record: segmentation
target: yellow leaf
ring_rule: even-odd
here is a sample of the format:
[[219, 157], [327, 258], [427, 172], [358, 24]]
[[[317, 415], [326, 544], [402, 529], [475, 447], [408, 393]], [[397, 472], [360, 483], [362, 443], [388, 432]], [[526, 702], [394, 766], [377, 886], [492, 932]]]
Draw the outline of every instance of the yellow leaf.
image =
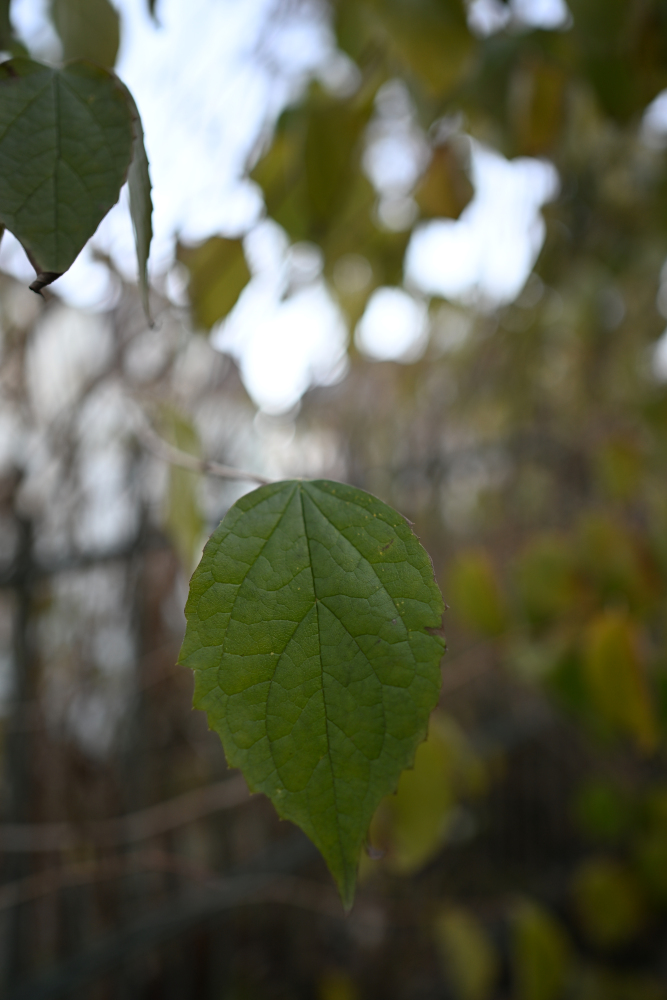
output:
[[333, 970], [324, 974], [318, 985], [318, 1000], [359, 1000], [360, 994], [354, 982], [347, 973], [341, 970]]
[[469, 143], [461, 136], [435, 147], [429, 166], [417, 186], [414, 196], [422, 215], [427, 218], [442, 217], [457, 219], [473, 197], [474, 191], [469, 174]]
[[491, 995], [498, 972], [499, 963], [495, 949], [488, 936], [477, 919], [467, 911], [457, 908], [446, 908], [436, 918], [434, 926], [435, 939], [445, 975], [451, 984], [456, 1000], [487, 1000]]
[[241, 240], [214, 236], [198, 246], [188, 247], [178, 244], [177, 257], [187, 268], [190, 274], [189, 295], [196, 324], [201, 328], [208, 330], [231, 311], [243, 289], [250, 279], [250, 274], [245, 258]]
[[611, 496], [623, 500], [629, 500], [636, 490], [639, 483], [642, 471], [642, 456], [636, 444], [630, 440], [621, 438], [616, 438], [605, 443], [597, 453], [597, 470], [602, 483]]
[[443, 713], [436, 710], [431, 716], [428, 739], [418, 747], [413, 768], [403, 771], [396, 794], [385, 798], [376, 812], [370, 828], [370, 842], [385, 853], [384, 865], [397, 874], [410, 874], [417, 871], [430, 861], [441, 848], [456, 814], [454, 808], [460, 795], [479, 792], [484, 786], [484, 773], [481, 764], [470, 748], [464, 735], [455, 722]]
[[662, 593], [660, 578], [649, 555], [636, 538], [621, 521], [604, 514], [587, 514], [581, 521], [577, 531], [576, 546], [578, 562], [583, 575], [594, 588], [597, 601], [603, 605], [622, 602], [634, 610], [642, 612], [654, 606], [656, 600]]
[[519, 902], [514, 913], [512, 951], [512, 965], [516, 1000], [558, 1000], [563, 994], [570, 969], [570, 948], [564, 932], [553, 916], [536, 904], [527, 900]]
[[563, 122], [564, 99], [567, 76], [560, 67], [543, 61], [531, 60], [519, 66], [513, 78], [509, 93], [510, 105], [510, 117], [513, 123], [519, 154], [537, 156], [544, 155], [550, 151], [557, 139]]
[[[198, 499], [198, 489], [201, 476], [172, 464], [169, 468], [169, 476], [164, 513], [164, 529], [173, 543], [184, 569], [189, 577], [201, 550], [203, 532], [205, 526]], [[170, 408], [164, 411], [163, 418], [166, 437], [180, 450], [196, 456], [200, 453], [199, 439], [196, 430], [191, 422], [181, 414]]]
[[630, 941], [641, 931], [645, 923], [645, 902], [636, 879], [630, 870], [612, 859], [601, 858], [587, 861], [579, 868], [573, 879], [572, 890], [575, 907], [581, 928], [591, 942], [600, 947], [612, 948]]
[[618, 731], [633, 737], [639, 748], [648, 753], [656, 749], [659, 738], [658, 729], [640, 651], [640, 644], [637, 626], [627, 613], [613, 610], [602, 613], [589, 626], [585, 641], [584, 668], [590, 693], [596, 707], [606, 721]]

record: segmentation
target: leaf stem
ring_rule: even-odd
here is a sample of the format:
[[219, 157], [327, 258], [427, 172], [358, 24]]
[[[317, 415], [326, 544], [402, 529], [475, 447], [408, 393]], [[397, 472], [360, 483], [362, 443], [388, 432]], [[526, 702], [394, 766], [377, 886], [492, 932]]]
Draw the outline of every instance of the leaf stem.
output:
[[176, 448], [164, 440], [146, 423], [141, 421], [136, 429], [136, 435], [145, 448], [157, 457], [171, 464], [179, 466], [194, 472], [231, 480], [242, 481], [253, 481], [263, 485], [271, 484], [273, 481], [255, 473], [237, 469], [212, 461], [198, 458]]

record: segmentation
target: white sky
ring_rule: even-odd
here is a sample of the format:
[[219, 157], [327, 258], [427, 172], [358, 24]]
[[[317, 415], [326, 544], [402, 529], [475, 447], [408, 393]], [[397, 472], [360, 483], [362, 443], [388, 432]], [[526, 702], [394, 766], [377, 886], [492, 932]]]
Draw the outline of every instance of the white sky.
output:
[[[248, 391], [259, 406], [274, 413], [292, 408], [310, 384], [334, 381], [345, 372], [345, 329], [332, 297], [318, 279], [284, 296], [295, 275], [284, 238], [274, 225], [261, 221], [262, 203], [258, 188], [242, 179], [244, 166], [264, 127], [312, 73], [332, 58], [332, 40], [325, 26], [302, 15], [286, 31], [263, 34], [273, 0], [162, 0], [158, 5], [161, 28], [149, 18], [144, 0], [114, 0], [123, 14], [124, 31], [117, 71], [133, 92], [142, 116], [153, 183], [155, 237], [150, 262], [153, 274], [165, 273], [173, 259], [175, 236], [194, 242], [214, 233], [237, 235], [251, 230], [248, 246], [254, 277], [228, 322], [214, 333], [214, 343], [236, 356]], [[557, 192], [557, 174], [551, 165], [530, 159], [509, 161], [477, 145], [472, 152], [476, 196], [458, 222], [436, 221], [420, 226], [412, 237], [406, 259], [406, 287], [418, 300], [402, 292], [375, 293], [357, 334], [358, 345], [372, 357], [412, 360], [424, 345], [423, 295], [436, 294], [487, 307], [513, 299], [522, 288], [543, 242], [544, 228], [539, 207]], [[105, 250], [128, 277], [137, 273], [131, 227], [124, 196], [70, 271], [53, 287], [69, 304], [99, 311], [113, 302], [114, 286], [104, 267], [92, 260], [92, 246]], [[12, 16], [37, 56], [54, 55], [53, 42], [43, 31], [45, 0], [14, 0]], [[570, 14], [561, 0], [514, 0], [513, 14], [552, 27], [563, 26]], [[379, 178], [410, 170], [408, 159], [403, 164], [385, 133], [368, 159]], [[0, 265], [28, 281], [33, 273], [16, 242], [6, 236], [0, 252]], [[382, 199], [379, 212], [390, 224], [410, 210], [409, 199]], [[478, 22], [485, 31], [498, 11], [496, 0], [475, 0]], [[393, 294], [400, 306], [389, 324], [387, 304]], [[399, 124], [410, 144], [410, 122], [405, 115]], [[329, 62], [329, 76], [342, 65]], [[262, 60], [256, 54], [263, 37]]]

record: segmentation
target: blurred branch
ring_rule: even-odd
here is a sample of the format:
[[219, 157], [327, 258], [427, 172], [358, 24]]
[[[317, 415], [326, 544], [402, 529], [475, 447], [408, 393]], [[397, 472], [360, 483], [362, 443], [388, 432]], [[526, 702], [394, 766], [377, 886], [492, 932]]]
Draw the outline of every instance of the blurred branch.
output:
[[[219, 879], [208, 889], [181, 895], [156, 911], [142, 917], [99, 941], [91, 947], [18, 987], [7, 996], [5, 1000], [51, 1000], [68, 995], [129, 959], [173, 938], [186, 929], [224, 912], [242, 905], [275, 904], [291, 906], [337, 920], [347, 919], [334, 888], [311, 880], [285, 875], [264, 873]], [[384, 913], [374, 904], [358, 903], [351, 920], [356, 925], [369, 928], [375, 934], [384, 921]]]
[[134, 874], [138, 871], [154, 871], [176, 873], [202, 882], [215, 877], [212, 872], [203, 871], [183, 858], [161, 850], [151, 849], [127, 855], [108, 857], [98, 860], [75, 863], [46, 870], [0, 886], [0, 911], [35, 900], [63, 888], [86, 885]]
[[[143, 871], [169, 872], [181, 875], [217, 891], [227, 882], [211, 871], [192, 864], [182, 857], [162, 850], [148, 850], [122, 856], [108, 857], [101, 860], [76, 863], [44, 871], [0, 887], [0, 911], [40, 898], [62, 888], [84, 885], [117, 878]], [[248, 902], [272, 902], [292, 905], [338, 919], [343, 916], [339, 897], [334, 889], [309, 880], [281, 877], [262, 887], [261, 897]]]
[[190, 792], [158, 805], [120, 817], [93, 823], [83, 831], [68, 823], [18, 824], [0, 824], [0, 849], [6, 852], [51, 852], [70, 849], [83, 843], [93, 842], [103, 847], [126, 845], [146, 840], [205, 817], [216, 811], [232, 808], [250, 800], [247, 785], [240, 774], [233, 778]]
[[[62, 573], [75, 572], [93, 568], [101, 564], [128, 559], [140, 552], [172, 548], [164, 536], [155, 531], [135, 537], [121, 547], [102, 551], [76, 552], [48, 563], [35, 561], [31, 564], [30, 573], [32, 578], [51, 577]], [[22, 570], [18, 560], [14, 560], [8, 567], [0, 569], [0, 587], [14, 588], [20, 582]]]
[[[241, 905], [269, 903], [284, 903], [343, 920], [344, 913], [333, 887], [295, 877], [288, 874], [318, 855], [316, 849], [300, 831], [276, 844], [263, 856], [255, 859], [251, 866], [239, 866], [227, 876], [210, 882], [207, 887], [178, 895], [159, 907], [100, 939], [92, 946], [18, 986], [6, 996], [6, 1000], [51, 1000], [69, 995], [106, 972], [126, 963], [130, 959], [172, 939], [191, 927]], [[376, 928], [382, 916], [375, 905], [358, 904], [352, 919]]]
[[145, 448], [157, 457], [171, 464], [179, 466], [196, 473], [205, 474], [236, 481], [253, 481], [263, 485], [269, 484], [273, 481], [254, 473], [240, 470], [208, 460], [203, 460], [180, 450], [171, 445], [158, 436], [146, 422], [142, 421], [137, 426], [136, 433], [139, 440]]

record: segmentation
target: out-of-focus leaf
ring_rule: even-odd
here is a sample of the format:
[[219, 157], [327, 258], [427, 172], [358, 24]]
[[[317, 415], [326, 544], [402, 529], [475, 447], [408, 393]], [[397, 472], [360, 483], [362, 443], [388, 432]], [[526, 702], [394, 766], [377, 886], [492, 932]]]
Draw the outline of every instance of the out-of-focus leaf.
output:
[[606, 113], [621, 121], [626, 121], [634, 115], [641, 113], [646, 106], [667, 84], [667, 11], [661, 3], [635, 5], [623, 0], [570, 0], [569, 5], [577, 28], [576, 37], [586, 78], [594, 88], [597, 96]]
[[321, 243], [331, 225], [338, 222], [338, 215], [344, 209], [360, 166], [361, 136], [373, 110], [371, 95], [343, 100], [327, 95], [315, 87], [304, 105], [296, 109], [290, 109], [281, 116], [271, 148], [252, 170], [251, 177], [262, 187], [268, 214], [284, 227], [293, 241], [308, 240]]
[[384, 853], [384, 865], [396, 873], [409, 874], [417, 871], [430, 861], [440, 850], [455, 816], [453, 809], [460, 796], [481, 790], [484, 783], [483, 766], [471, 749], [464, 735], [455, 722], [443, 713], [435, 711], [431, 716], [428, 739], [418, 747], [413, 768], [402, 773], [396, 794], [385, 798], [378, 808], [370, 828], [370, 842]]
[[634, 611], [643, 612], [652, 606], [661, 593], [662, 585], [648, 553], [640, 548], [636, 539], [620, 521], [606, 514], [589, 514], [580, 521], [575, 541], [578, 568], [595, 589], [598, 602], [602, 607], [611, 603], [621, 603], [627, 605]]
[[573, 993], [577, 1000], [667, 1000], [667, 992], [662, 984], [651, 976], [623, 973], [599, 967], [588, 966], [582, 968], [577, 976], [576, 987]]
[[457, 219], [473, 197], [474, 192], [469, 173], [469, 142], [461, 136], [434, 147], [431, 162], [416, 188], [414, 196], [422, 215], [426, 218], [443, 217]]
[[640, 480], [642, 469], [642, 457], [635, 443], [627, 439], [617, 438], [608, 442], [599, 449], [596, 455], [599, 476], [602, 483], [610, 495], [621, 500], [629, 500], [635, 492]]
[[377, 4], [374, 11], [380, 30], [384, 29], [385, 37], [390, 51], [406, 70], [415, 75], [432, 96], [442, 97], [452, 90], [461, 80], [468, 69], [475, 45], [468, 28], [464, 3], [460, 0], [386, 0], [381, 4]]
[[542, 61], [530, 60], [518, 67], [511, 82], [509, 92], [510, 105], [509, 114], [513, 127], [518, 154], [534, 156], [545, 155], [551, 151], [559, 135], [563, 122], [565, 90], [568, 77], [560, 66]]
[[352, 176], [358, 162], [357, 155], [361, 136], [372, 112], [372, 104], [368, 100], [360, 104], [329, 100], [314, 103], [306, 125], [304, 148], [304, 161], [308, 210], [315, 237], [323, 232], [334, 218], [348, 192]]
[[108, 0], [51, 0], [51, 16], [63, 46], [64, 60], [85, 59], [111, 70], [115, 64], [120, 40], [120, 19], [117, 11]]
[[[198, 498], [200, 475], [170, 464], [164, 516], [164, 527], [173, 543], [188, 577], [194, 567], [195, 562], [201, 551], [202, 538], [205, 525]], [[173, 409], [164, 411], [163, 418], [165, 436], [177, 449], [199, 457], [200, 451], [200, 442], [196, 429], [190, 420]]]
[[644, 804], [644, 828], [634, 846], [635, 869], [641, 879], [644, 890], [649, 897], [664, 905], [667, 901], [667, 789], [659, 788], [651, 792]]
[[593, 839], [610, 843], [615, 843], [622, 839], [631, 827], [635, 817], [635, 809], [632, 800], [617, 787], [609, 783], [598, 781], [586, 783], [578, 792], [574, 802], [573, 812], [577, 824], [584, 834]]
[[572, 883], [573, 900], [581, 929], [589, 940], [598, 947], [609, 948], [628, 943], [642, 930], [646, 919], [646, 904], [636, 877], [627, 867], [611, 859], [597, 858], [585, 862], [574, 875]]
[[557, 637], [548, 637], [535, 640], [523, 635], [519, 635], [510, 640], [506, 648], [505, 660], [509, 668], [519, 677], [528, 682], [538, 682], [543, 681], [551, 677], [561, 664], [563, 656], [567, 654], [567, 646]]
[[653, 830], [641, 836], [635, 846], [635, 865], [647, 895], [652, 899], [663, 905], [667, 902], [667, 837], [665, 830], [659, 831]]
[[521, 610], [532, 624], [542, 626], [549, 624], [560, 618], [571, 608], [577, 597], [577, 590], [574, 575], [574, 558], [567, 539], [550, 534], [534, 537], [518, 559], [515, 570], [515, 583]]
[[31, 287], [37, 292], [69, 268], [110, 208], [116, 203], [131, 162], [133, 146], [133, 118], [123, 85], [109, 72], [83, 60], [59, 70], [20, 58], [0, 64], [0, 221], [20, 240], [39, 276]]
[[[334, 221], [322, 243], [325, 256], [325, 275], [332, 280], [352, 329], [363, 313], [370, 293], [380, 285], [395, 285], [402, 281], [404, 256], [410, 236], [410, 232], [393, 232], [381, 229], [374, 223], [372, 214], [376, 196], [368, 180], [360, 174], [356, 178], [345, 207]], [[353, 295], [342, 293], [337, 280], [337, 267], [341, 259], [348, 255], [358, 255], [363, 257], [370, 267], [369, 281]]]
[[562, 997], [570, 970], [570, 947], [563, 929], [553, 916], [541, 907], [530, 901], [524, 900], [517, 904], [513, 916], [512, 957], [512, 968], [514, 984], [514, 995], [517, 1000], [558, 1000]]
[[235, 503], [209, 541], [192, 580], [186, 609], [187, 627], [180, 662], [195, 669], [195, 705], [207, 711], [210, 725], [220, 733], [229, 765], [242, 768], [251, 790], [267, 793], [282, 817], [298, 824], [320, 849], [339, 887], [346, 910], [352, 906], [361, 848], [378, 803], [395, 788], [402, 770], [412, 764], [439, 693], [444, 642], [439, 633], [443, 604], [428, 556], [402, 516], [366, 492], [338, 483], [323, 480], [281, 482], [250, 492]]
[[318, 984], [318, 1000], [360, 1000], [360, 994], [356, 985], [348, 973], [342, 970], [330, 970], [323, 975]]
[[499, 967], [498, 955], [493, 945], [480, 922], [468, 911], [458, 908], [445, 908], [436, 918], [434, 924], [434, 934], [444, 973], [453, 990], [456, 1000], [487, 1000], [492, 994]]
[[586, 638], [584, 668], [592, 699], [605, 720], [620, 732], [630, 735], [644, 752], [653, 752], [656, 748], [659, 736], [654, 710], [640, 653], [640, 640], [636, 624], [622, 611], [609, 611], [601, 613], [589, 626]]
[[0, 49], [4, 51], [8, 51], [13, 39], [13, 32], [10, 19], [10, 6], [11, 0], [0, 0]]
[[494, 636], [503, 632], [506, 626], [506, 614], [499, 585], [492, 565], [487, 555], [480, 551], [470, 551], [459, 554], [450, 572], [448, 592], [449, 600], [453, 611], [467, 627], [488, 636]]
[[374, 189], [366, 177], [359, 173], [355, 177], [344, 206], [334, 220], [321, 244], [326, 256], [327, 265], [334, 266], [336, 261], [345, 254], [356, 253], [363, 255], [371, 265], [373, 273], [373, 284], [392, 285], [402, 281], [404, 253], [410, 236], [409, 232], [394, 232], [378, 228], [373, 219], [373, 212], [376, 200]]
[[134, 100], [128, 90], [128, 99], [133, 111], [133, 156], [128, 175], [129, 202], [137, 255], [139, 284], [145, 314], [150, 323], [149, 288], [147, 267], [153, 233], [152, 226], [152, 214], [153, 210], [149, 164], [145, 148], [142, 122]]
[[231, 311], [242, 291], [250, 279], [250, 273], [244, 256], [242, 240], [238, 239], [229, 239], [215, 236], [198, 246], [190, 247], [179, 244], [176, 257], [187, 267], [190, 275], [189, 295], [195, 321], [200, 328], [208, 330]]

